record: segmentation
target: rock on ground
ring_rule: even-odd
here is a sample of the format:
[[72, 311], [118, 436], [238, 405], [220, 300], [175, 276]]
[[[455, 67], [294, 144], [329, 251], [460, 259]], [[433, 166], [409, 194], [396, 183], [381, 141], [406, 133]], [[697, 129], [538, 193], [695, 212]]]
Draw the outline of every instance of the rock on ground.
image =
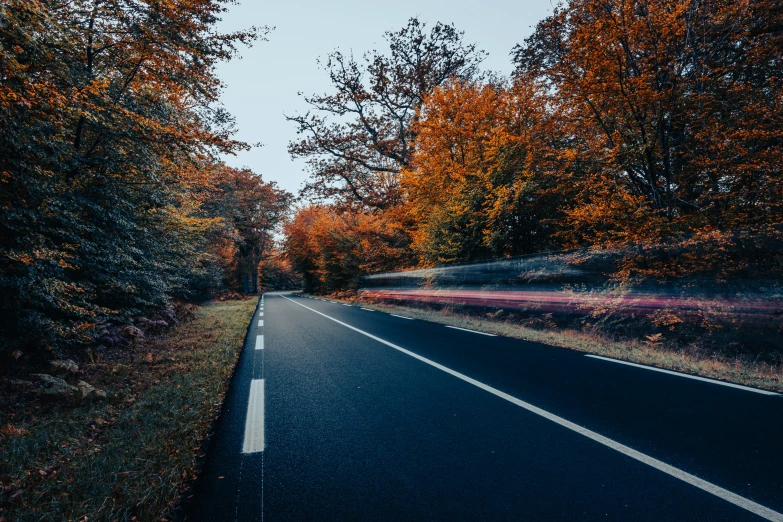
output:
[[80, 394], [80, 399], [83, 401], [88, 401], [95, 400], [106, 399], [107, 395], [105, 391], [96, 388], [88, 383], [81, 380], [77, 382], [77, 386]]
[[42, 383], [42, 387], [40, 391], [44, 394], [59, 397], [68, 397], [79, 392], [79, 389], [73, 386], [69, 385], [66, 381], [61, 378], [46, 374], [32, 374], [31, 377], [34, 377]]
[[49, 362], [50, 367], [54, 373], [59, 374], [63, 374], [76, 373], [80, 370], [78, 366], [73, 360], [67, 359], [65, 360], [53, 360]]

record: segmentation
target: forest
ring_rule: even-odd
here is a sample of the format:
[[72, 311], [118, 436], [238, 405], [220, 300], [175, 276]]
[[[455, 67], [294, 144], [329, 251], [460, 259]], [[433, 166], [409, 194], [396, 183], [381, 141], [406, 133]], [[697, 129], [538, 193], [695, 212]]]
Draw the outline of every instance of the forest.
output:
[[622, 252], [601, 270], [608, 284], [632, 287], [648, 282], [739, 281], [741, 285], [779, 281], [783, 187], [780, 158], [783, 151], [783, 14], [775, 0], [605, 2], [576, 0], [560, 5], [508, 54], [515, 70], [508, 76], [482, 69], [485, 53], [453, 25], [411, 19], [404, 27], [384, 34], [386, 47], [357, 56], [334, 50], [320, 62], [333, 87], [328, 92], [304, 97], [311, 111], [286, 117], [300, 135], [289, 147], [290, 156], [306, 161], [310, 177], [298, 199], [250, 170], [229, 167], [219, 158], [251, 147], [233, 138], [234, 120], [220, 105], [221, 80], [215, 76], [215, 64], [236, 57], [240, 48], [266, 39], [267, 26], [224, 35], [214, 27], [226, 6], [215, 1], [151, 2], [65, 2], [12, 0], [0, 6], [0, 117], [2, 221], [0, 225], [0, 333], [4, 353], [43, 353], [98, 341], [107, 324], [122, 324], [182, 302], [205, 300], [222, 291], [257, 292], [259, 271], [275, 284], [296, 285], [299, 273], [306, 291], [324, 293], [360, 289], [370, 274], [561, 251]]
[[783, 149], [783, 12], [776, 1], [621, 1], [574, 0], [560, 5], [509, 53], [515, 69], [509, 77], [481, 70], [484, 53], [453, 25], [435, 24], [431, 28], [414, 18], [403, 29], [386, 33], [387, 49], [355, 58], [336, 51], [323, 62], [333, 88], [329, 93], [307, 97], [311, 112], [290, 118], [302, 137], [289, 145], [292, 156], [306, 159], [312, 176], [304, 191], [312, 201], [286, 223], [285, 251], [311, 292], [332, 292], [364, 288], [369, 274], [565, 251], [580, 251], [579, 262], [601, 256], [604, 288], [636, 288], [663, 283], [679, 292], [705, 289], [726, 294], [756, 291], [768, 296], [779, 294], [783, 181], [780, 159]]
[[[1, 0], [0, 13], [0, 520], [182, 520], [218, 424], [225, 400], [239, 360], [263, 351], [263, 321], [301, 336], [314, 358], [333, 348], [350, 361], [339, 342], [309, 347], [315, 326], [291, 321], [289, 311], [306, 299], [277, 299], [282, 315], [263, 318], [263, 292], [293, 289], [364, 308], [333, 308], [374, 317], [429, 321], [466, 331], [465, 345], [484, 359], [480, 334], [525, 340], [513, 346], [556, 353], [556, 347], [767, 390], [783, 391], [783, 11], [780, 0], [571, 0], [559, 2], [530, 32], [522, 19], [508, 74], [487, 70], [484, 50], [453, 24], [416, 18], [383, 34], [374, 51], [324, 50], [319, 64], [329, 86], [324, 92], [301, 96], [307, 109], [271, 123], [296, 134], [287, 151], [309, 175], [298, 195], [281, 188], [282, 173], [232, 167], [236, 155], [257, 145], [238, 140], [217, 67], [276, 34], [267, 25], [222, 33], [220, 23], [235, 0]], [[331, 320], [407, 353], [408, 351], [311, 308]], [[559, 388], [556, 375], [541, 375]]]
[[293, 196], [250, 170], [229, 168], [219, 158], [250, 146], [233, 139], [233, 120], [220, 105], [221, 80], [215, 76], [215, 64], [234, 58], [241, 47], [263, 40], [269, 29], [262, 27], [228, 35], [216, 32], [215, 25], [226, 6], [210, 0], [167, 2], [113, 2], [30, 0], [11, 0], [0, 4], [0, 149], [0, 355], [15, 358], [63, 352], [87, 344], [114, 342], [107, 334], [108, 324], [132, 324], [132, 319], [171, 308], [177, 302], [198, 302], [224, 291], [257, 291], [257, 264], [273, 250], [273, 231], [287, 212]]

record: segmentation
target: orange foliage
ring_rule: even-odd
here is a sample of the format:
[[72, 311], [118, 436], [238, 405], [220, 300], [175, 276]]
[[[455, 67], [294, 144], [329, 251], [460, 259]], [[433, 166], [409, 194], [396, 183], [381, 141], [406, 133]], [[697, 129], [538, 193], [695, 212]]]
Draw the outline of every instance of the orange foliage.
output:
[[[366, 271], [406, 266], [408, 247], [422, 266], [575, 247], [610, 248], [629, 254], [614, 266], [617, 278], [681, 278], [699, 273], [722, 278], [734, 273], [752, 274], [752, 260], [743, 260], [733, 249], [755, 256], [779, 244], [776, 224], [783, 223], [783, 74], [782, 11], [777, 0], [749, 0], [698, 2], [687, 0], [574, 0], [558, 7], [514, 53], [515, 73], [508, 81], [456, 75], [423, 93], [410, 129], [410, 157], [400, 164], [401, 199], [371, 214], [367, 205], [307, 208], [293, 221], [310, 240], [311, 257], [313, 273], [326, 285], [333, 272], [325, 267], [328, 261]], [[410, 238], [387, 250], [368, 247], [366, 230], [382, 231], [385, 227]], [[311, 218], [314, 229], [306, 231], [303, 223]], [[290, 249], [304, 248], [302, 243], [290, 241]]]
[[301, 209], [284, 227], [284, 249], [286, 257], [292, 264], [293, 268], [303, 274], [305, 291], [331, 291], [348, 288], [358, 288], [361, 282], [361, 276], [368, 273], [396, 269], [406, 261], [398, 254], [405, 251], [399, 243], [407, 238], [399, 233], [399, 228], [383, 214], [368, 212], [352, 212], [325, 206], [312, 205]]

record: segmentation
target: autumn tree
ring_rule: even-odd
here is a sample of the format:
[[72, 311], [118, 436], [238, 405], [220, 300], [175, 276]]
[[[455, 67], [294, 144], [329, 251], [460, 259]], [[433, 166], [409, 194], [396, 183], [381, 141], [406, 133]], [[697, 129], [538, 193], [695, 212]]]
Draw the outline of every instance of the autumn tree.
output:
[[[783, 219], [783, 177], [779, 159], [783, 152], [783, 31], [783, 12], [775, 0], [702, 1], [692, 0], [573, 0], [557, 7], [513, 53], [515, 73], [506, 80], [476, 75], [479, 56], [473, 47], [466, 48], [467, 73], [440, 75], [414, 96], [408, 87], [404, 117], [393, 111], [387, 93], [395, 85], [423, 85], [380, 75], [398, 61], [400, 45], [395, 42], [387, 62], [374, 53], [361, 65], [337, 52], [326, 62], [337, 94], [310, 98], [315, 112], [294, 120], [306, 137], [289, 148], [294, 155], [309, 158], [313, 176], [308, 191], [335, 204], [302, 211], [294, 222], [307, 237], [317, 237], [304, 257], [315, 280], [325, 287], [345, 285], [348, 280], [324, 262], [330, 256], [359, 270], [390, 264], [369, 263], [363, 237], [369, 214], [411, 238], [383, 255], [403, 261], [408, 249], [422, 266], [575, 247], [615, 250], [610, 277], [675, 279], [700, 273], [703, 278], [772, 273], [758, 268], [763, 255], [776, 256]], [[415, 34], [413, 49], [427, 41], [425, 32], [410, 32], [411, 25], [396, 36]], [[332, 229], [342, 240], [319, 235]], [[311, 230], [302, 224], [311, 218], [318, 226]], [[411, 263], [398, 261], [398, 269]]]
[[225, 4], [216, 0], [184, 0], [176, 2], [11, 0], [0, 4], [0, 207], [0, 329], [3, 348], [25, 347], [60, 348], [88, 341], [97, 321], [127, 321], [131, 316], [170, 305], [171, 299], [189, 299], [209, 293], [222, 280], [208, 239], [218, 220], [202, 213], [197, 195], [212, 182], [216, 155], [246, 147], [231, 138], [232, 120], [219, 106], [220, 83], [213, 71], [216, 64], [235, 55], [239, 44], [248, 44], [264, 35], [265, 29], [228, 34], [217, 33], [214, 27]]
[[250, 293], [256, 293], [258, 289], [258, 264], [274, 250], [274, 232], [287, 213], [293, 197], [290, 193], [278, 188], [275, 182], [264, 182], [260, 176], [247, 169], [235, 169], [220, 165], [214, 184], [208, 189], [209, 195], [201, 209], [206, 215], [220, 220], [219, 232], [216, 239], [228, 242], [232, 247], [233, 260], [229, 263], [233, 268], [229, 274], [232, 278], [228, 286]]
[[263, 259], [258, 268], [260, 280], [259, 285], [264, 291], [295, 290], [300, 290], [302, 287], [302, 276], [294, 270], [290, 262], [279, 249], [274, 249]]
[[570, 213], [570, 231], [563, 231], [573, 244], [659, 238], [703, 229], [714, 229], [780, 221], [780, 167], [772, 158], [781, 151], [781, 127], [772, 121], [780, 121], [780, 14], [771, 1], [738, 1], [576, 0], [557, 9], [516, 52], [517, 76], [540, 82], [549, 95], [547, 103], [573, 141], [561, 155], [574, 172], [573, 182], [581, 188]]
[[293, 269], [302, 274], [304, 291], [321, 293], [358, 288], [362, 286], [362, 276], [381, 271], [389, 271], [401, 268], [407, 260], [400, 257], [401, 249], [397, 243], [401, 238], [395, 222], [390, 222], [382, 212], [348, 210], [333, 206], [319, 205], [311, 205], [298, 209], [284, 227], [283, 253]]
[[478, 72], [478, 67], [484, 56], [475, 46], [464, 42], [462, 33], [453, 26], [437, 23], [428, 32], [426, 25], [413, 17], [404, 28], [384, 35], [389, 47], [387, 54], [373, 49], [359, 60], [338, 50], [330, 53], [323, 64], [334, 90], [330, 93], [305, 97], [312, 110], [303, 115], [288, 117], [304, 137], [288, 146], [292, 157], [307, 159], [312, 177], [304, 192], [309, 195], [368, 208], [383, 209], [399, 204], [401, 197], [399, 187], [399, 172], [409, 163], [415, 138], [412, 126], [418, 109], [428, 93], [451, 78], [473, 78]]
[[487, 83], [456, 80], [439, 87], [425, 99], [420, 118], [414, 126], [417, 137], [415, 152], [409, 168], [403, 171], [402, 180], [409, 220], [413, 223], [413, 247], [425, 265], [534, 252], [555, 247], [554, 222], [561, 218], [570, 190], [552, 167], [557, 142], [562, 138], [544, 108], [542, 97], [536, 86], [519, 81], [511, 85], [501, 81]]
[[288, 220], [284, 226], [284, 236], [283, 248], [286, 258], [290, 262], [293, 269], [302, 275], [304, 292], [314, 292], [318, 283], [318, 277], [316, 273], [318, 266], [318, 249], [312, 238], [312, 232], [321, 215], [325, 210], [321, 206], [311, 205], [296, 210], [292, 218]]

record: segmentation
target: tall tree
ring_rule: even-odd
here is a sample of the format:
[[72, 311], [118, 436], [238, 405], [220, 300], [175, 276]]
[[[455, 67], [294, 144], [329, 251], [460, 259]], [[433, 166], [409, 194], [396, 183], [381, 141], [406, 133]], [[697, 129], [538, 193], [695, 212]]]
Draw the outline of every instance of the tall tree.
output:
[[556, 245], [554, 222], [563, 218], [563, 207], [568, 200], [570, 188], [552, 167], [561, 163], [553, 160], [561, 135], [544, 108], [543, 98], [536, 86], [519, 80], [513, 84], [453, 81], [438, 88], [424, 100], [420, 120], [413, 126], [417, 136], [416, 148], [409, 168], [403, 171], [402, 185], [405, 190], [407, 216], [412, 225], [413, 246], [424, 264], [433, 264], [536, 252]]
[[273, 233], [286, 215], [293, 198], [291, 194], [278, 188], [274, 182], [264, 182], [260, 176], [247, 169], [238, 169], [222, 166], [213, 187], [209, 189], [209, 197], [201, 207], [207, 215], [221, 220], [220, 238], [228, 241], [235, 246], [233, 268], [233, 280], [229, 285], [248, 293], [256, 293], [258, 289], [258, 264], [273, 251], [274, 242]]
[[384, 209], [400, 203], [399, 173], [410, 161], [415, 135], [411, 126], [426, 95], [439, 85], [452, 78], [468, 79], [477, 75], [484, 53], [463, 40], [463, 34], [452, 25], [437, 23], [427, 33], [426, 25], [413, 17], [403, 29], [383, 35], [390, 46], [387, 54], [374, 50], [364, 55], [361, 62], [338, 51], [329, 54], [324, 64], [334, 89], [333, 93], [304, 97], [313, 110], [303, 115], [288, 117], [306, 137], [289, 145], [292, 157], [307, 158], [312, 178], [304, 193], [325, 199], [334, 198], [339, 202], [369, 208]]
[[120, 0], [10, 0], [0, 5], [0, 176], [3, 185], [0, 191], [0, 344], [4, 347], [20, 346], [55, 347], [87, 340], [97, 320], [121, 319], [166, 305], [174, 298], [188, 298], [213, 286], [220, 276], [213, 270], [215, 257], [205, 239], [215, 220], [201, 215], [193, 195], [211, 181], [215, 154], [231, 152], [246, 146], [232, 139], [232, 120], [218, 105], [220, 83], [213, 71], [216, 64], [235, 55], [238, 46], [261, 38], [265, 29], [226, 34], [214, 31], [225, 2], [214, 0], [182, 0], [175, 2]]
[[542, 21], [534, 34], [516, 52], [517, 74], [541, 82], [549, 94], [548, 105], [573, 139], [565, 158], [576, 168], [573, 180], [580, 188], [571, 216], [573, 242], [646, 239], [691, 231], [699, 227], [720, 228], [780, 220], [781, 171], [772, 158], [781, 151], [781, 127], [771, 122], [779, 120], [781, 101], [779, 13], [771, 1], [624, 0], [573, 0]]

